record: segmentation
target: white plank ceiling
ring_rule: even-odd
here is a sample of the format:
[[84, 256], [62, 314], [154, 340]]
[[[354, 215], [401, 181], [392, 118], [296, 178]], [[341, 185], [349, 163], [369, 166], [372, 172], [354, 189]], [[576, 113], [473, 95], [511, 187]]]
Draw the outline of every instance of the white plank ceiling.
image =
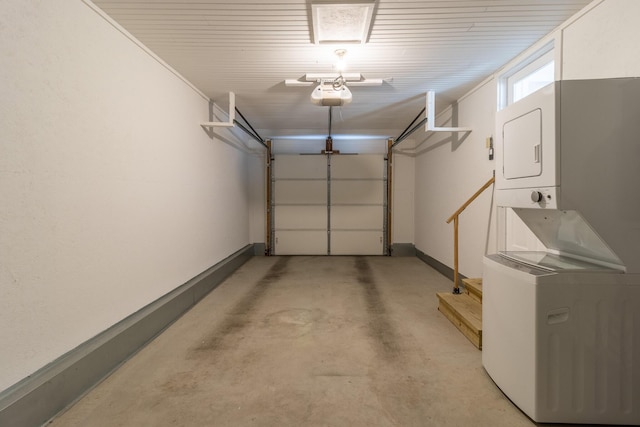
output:
[[407, 126], [425, 104], [425, 91], [436, 90], [439, 109], [462, 95], [508, 61], [588, 4], [591, 0], [378, 0], [368, 43], [361, 45], [316, 45], [312, 43], [311, 0], [284, 0], [272, 1], [248, 0], [94, 0], [94, 3], [223, 108], [227, 107], [229, 90], [236, 93], [238, 108], [263, 137], [292, 133], [327, 133], [328, 107], [313, 106], [309, 99], [313, 87], [285, 87], [284, 79], [297, 79], [308, 73], [333, 72], [334, 49], [347, 48], [348, 72], [360, 73], [367, 78], [393, 78], [379, 87], [352, 87], [353, 103], [333, 111], [333, 134], [365, 133], [395, 137]]

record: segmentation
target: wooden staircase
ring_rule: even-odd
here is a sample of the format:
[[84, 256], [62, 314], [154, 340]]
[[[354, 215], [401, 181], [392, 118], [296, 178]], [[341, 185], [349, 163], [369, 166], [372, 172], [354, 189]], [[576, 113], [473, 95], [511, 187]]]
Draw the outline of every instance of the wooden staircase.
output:
[[442, 313], [480, 350], [482, 347], [482, 279], [463, 279], [462, 281], [464, 288], [462, 294], [455, 294], [447, 292], [438, 293], [436, 294], [439, 300], [438, 310]]
[[438, 310], [442, 312], [478, 349], [482, 349], [482, 279], [463, 279], [464, 293], [459, 293], [458, 246], [459, 216], [478, 196], [495, 182], [495, 170], [493, 176], [453, 214], [445, 221], [448, 223], [454, 222], [454, 264], [453, 273], [454, 293], [438, 293], [439, 303]]

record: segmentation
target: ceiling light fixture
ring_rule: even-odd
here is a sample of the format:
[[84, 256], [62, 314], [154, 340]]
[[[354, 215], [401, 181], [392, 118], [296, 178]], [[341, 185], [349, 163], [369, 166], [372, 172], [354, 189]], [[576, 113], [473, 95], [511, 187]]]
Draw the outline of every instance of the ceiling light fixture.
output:
[[371, 25], [375, 4], [377, 0], [364, 0], [330, 1], [314, 0], [311, 5], [314, 42], [316, 44], [339, 43], [358, 43], [362, 44], [366, 43]]

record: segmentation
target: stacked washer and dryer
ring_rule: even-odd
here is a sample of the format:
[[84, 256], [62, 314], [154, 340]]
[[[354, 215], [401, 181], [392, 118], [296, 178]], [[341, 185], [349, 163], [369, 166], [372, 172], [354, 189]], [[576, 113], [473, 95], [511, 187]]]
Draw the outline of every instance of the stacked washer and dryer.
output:
[[557, 81], [498, 112], [496, 118], [496, 174], [495, 197], [497, 208], [512, 210], [545, 246], [545, 250], [514, 250], [506, 245], [506, 221], [501, 221], [498, 253], [485, 256], [483, 278], [483, 365], [498, 387], [524, 412], [536, 422], [640, 425], [640, 78]]

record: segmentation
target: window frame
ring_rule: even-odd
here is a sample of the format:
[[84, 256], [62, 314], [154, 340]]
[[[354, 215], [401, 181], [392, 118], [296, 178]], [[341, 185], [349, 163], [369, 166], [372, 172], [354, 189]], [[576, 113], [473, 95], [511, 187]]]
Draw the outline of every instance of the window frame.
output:
[[528, 76], [536, 72], [553, 61], [554, 67], [554, 81], [558, 79], [559, 72], [559, 68], [556, 56], [555, 41], [553, 40], [534, 52], [512, 66], [499, 76], [498, 81], [498, 111], [513, 103], [514, 85]]

